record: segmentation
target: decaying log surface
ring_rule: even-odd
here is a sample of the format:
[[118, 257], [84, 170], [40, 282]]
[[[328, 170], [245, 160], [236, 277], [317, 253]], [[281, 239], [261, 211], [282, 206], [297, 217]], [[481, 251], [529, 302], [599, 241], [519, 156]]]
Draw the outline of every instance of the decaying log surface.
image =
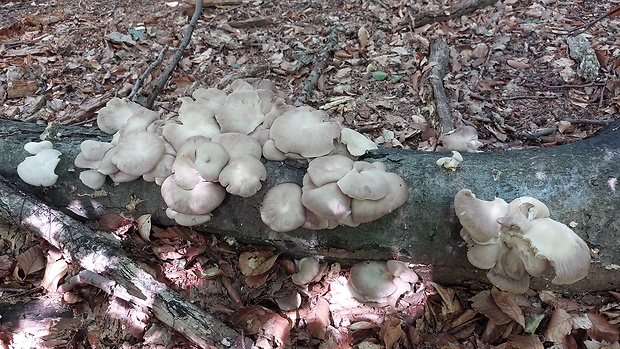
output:
[[[195, 305], [186, 301], [164, 284], [157, 281], [152, 276], [124, 254], [119, 243], [110, 237], [94, 232], [83, 224], [61, 212], [51, 208], [39, 200], [21, 192], [4, 179], [0, 177], [0, 218], [25, 227], [38, 235], [60, 250], [67, 259], [80, 265], [85, 269], [93, 273], [103, 275], [112, 281], [107, 283], [108, 290], [104, 291], [151, 310], [154, 317], [186, 337], [202, 348], [241, 348], [241, 335]], [[252, 348], [252, 343], [248, 338], [245, 347]]]
[[[312, 254], [348, 264], [356, 260], [397, 258], [415, 263], [429, 264], [432, 268], [434, 280], [447, 285], [486, 281], [485, 273], [471, 266], [466, 259], [466, 248], [459, 235], [460, 226], [453, 212], [452, 198], [460, 189], [469, 188], [480, 198], [490, 200], [497, 196], [509, 201], [520, 196], [534, 196], [549, 205], [553, 218], [564, 223], [576, 222], [575, 232], [586, 241], [595, 253], [590, 273], [586, 279], [572, 285], [556, 287], [561, 290], [576, 292], [620, 288], [620, 241], [617, 237], [620, 229], [620, 192], [616, 181], [620, 174], [620, 121], [616, 121], [594, 137], [572, 144], [555, 147], [488, 153], [463, 154], [464, 161], [456, 172], [446, 171], [436, 166], [435, 161], [446, 154], [388, 149], [381, 149], [369, 155], [367, 161], [383, 161], [390, 170], [402, 176], [410, 186], [410, 198], [400, 209], [378, 220], [355, 228], [341, 227], [326, 231], [311, 231], [299, 229], [289, 233], [275, 233], [261, 222], [258, 210], [266, 189], [283, 182], [300, 182], [306, 167], [295, 162], [266, 162], [268, 177], [259, 194], [247, 199], [229, 196], [215, 212], [212, 220], [205, 225], [194, 229], [232, 236], [243, 242], [274, 245], [292, 256], [299, 257]], [[112, 187], [108, 185], [96, 192], [82, 185], [72, 164], [82, 140], [102, 137], [102, 133], [82, 127], [54, 127], [49, 130], [50, 139], [64, 155], [56, 171], [60, 175], [59, 182], [52, 188], [33, 188], [20, 181], [16, 173], [16, 166], [28, 154], [21, 148], [26, 141], [38, 140], [43, 130], [41, 126], [0, 120], [0, 173], [21, 188], [73, 215], [92, 219], [105, 212], [122, 212], [135, 216], [151, 212], [155, 223], [172, 224], [164, 215], [165, 205], [155, 184], [137, 181]], [[533, 288], [553, 288], [547, 280], [534, 279]]]

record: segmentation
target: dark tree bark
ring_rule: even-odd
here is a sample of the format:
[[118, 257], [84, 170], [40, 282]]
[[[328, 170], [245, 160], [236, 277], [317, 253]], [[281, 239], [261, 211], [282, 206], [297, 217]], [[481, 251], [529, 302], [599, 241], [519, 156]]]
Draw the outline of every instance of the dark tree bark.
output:
[[[620, 121], [616, 121], [594, 137], [573, 144], [554, 147], [492, 153], [463, 154], [464, 161], [456, 172], [446, 171], [436, 166], [435, 161], [446, 154], [388, 149], [381, 149], [369, 155], [368, 161], [383, 161], [390, 171], [400, 174], [410, 186], [410, 200], [394, 212], [376, 221], [355, 228], [341, 227], [326, 231], [311, 231], [299, 229], [289, 233], [275, 233], [261, 222], [258, 210], [265, 191], [276, 184], [284, 182], [300, 182], [306, 167], [294, 162], [267, 162], [268, 178], [260, 192], [250, 199], [229, 196], [215, 212], [212, 221], [194, 229], [233, 236], [240, 241], [258, 244], [273, 244], [290, 255], [297, 257], [313, 254], [348, 264], [357, 260], [394, 258], [431, 265], [434, 280], [444, 284], [463, 284], [471, 282], [486, 282], [485, 273], [470, 265], [466, 259], [466, 247], [459, 236], [460, 227], [453, 212], [452, 199], [461, 188], [470, 188], [479, 198], [490, 200], [497, 196], [509, 201], [520, 196], [533, 196], [545, 202], [551, 210], [552, 218], [565, 223], [576, 222], [575, 232], [583, 238], [596, 254], [587, 278], [573, 285], [553, 286], [546, 280], [534, 279], [533, 288], [550, 288], [576, 292], [620, 288], [618, 273], [620, 261], [620, 214], [620, 194], [616, 185], [620, 172]], [[72, 162], [79, 149], [80, 142], [85, 139], [108, 139], [97, 131], [79, 127], [51, 127], [49, 134], [56, 147], [64, 153], [56, 172], [60, 175], [58, 183], [52, 188], [35, 188], [22, 183], [16, 173], [16, 166], [27, 154], [21, 147], [28, 141], [38, 140], [44, 128], [36, 125], [0, 120], [0, 151], [3, 155], [0, 166], [0, 174], [30, 193], [72, 215], [92, 219], [105, 212], [130, 212], [136, 216], [151, 212], [156, 223], [173, 224], [164, 215], [165, 205], [155, 184], [137, 181], [112, 187], [107, 185], [99, 191], [90, 190], [80, 183]]]

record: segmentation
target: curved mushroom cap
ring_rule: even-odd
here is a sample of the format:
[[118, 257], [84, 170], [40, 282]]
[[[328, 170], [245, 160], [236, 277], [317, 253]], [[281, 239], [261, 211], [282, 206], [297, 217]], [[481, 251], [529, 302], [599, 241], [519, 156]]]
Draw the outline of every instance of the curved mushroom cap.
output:
[[500, 257], [501, 249], [501, 243], [497, 242], [498, 243], [486, 244], [482, 245], [482, 244], [473, 243], [468, 249], [467, 254], [467, 258], [470, 263], [474, 266], [481, 269], [489, 269], [493, 268]]
[[192, 97], [201, 105], [206, 109], [208, 109], [215, 113], [226, 101], [227, 95], [225, 91], [215, 88], [200, 88], [192, 93]]
[[351, 213], [351, 198], [347, 196], [340, 190], [335, 182], [332, 182], [317, 188], [311, 189], [302, 188], [302, 205], [320, 217], [330, 220], [335, 220], [342, 219]]
[[497, 220], [507, 214], [508, 209], [508, 205], [502, 198], [497, 198], [493, 201], [486, 201], [477, 199], [470, 189], [462, 189], [456, 195], [454, 201], [456, 215], [462, 225], [470, 235], [472, 239], [478, 243], [484, 244], [494, 239], [499, 233], [501, 227]]
[[220, 184], [213, 182], [200, 182], [192, 190], [187, 190], [177, 185], [173, 176], [169, 176], [163, 182], [161, 188], [162, 197], [169, 208], [178, 213], [189, 215], [205, 215], [211, 212], [221, 204], [225, 197], [226, 192]]
[[418, 275], [414, 271], [409, 268], [407, 264], [400, 261], [394, 260], [387, 260], [386, 265], [387, 269], [396, 277], [400, 278], [401, 280], [411, 284], [416, 283], [419, 279]]
[[291, 275], [292, 281], [296, 284], [302, 286], [307, 284], [311, 282], [319, 274], [320, 270], [320, 266], [319, 259], [315, 257], [311, 256], [310, 257], [306, 257], [300, 260], [299, 265], [298, 271]]
[[353, 221], [357, 223], [366, 223], [380, 218], [385, 215], [390, 213], [405, 203], [409, 196], [409, 192], [407, 184], [401, 177], [394, 173], [387, 172], [384, 174], [388, 181], [388, 193], [382, 198], [378, 200], [361, 200], [353, 199], [351, 202], [351, 212]]
[[164, 153], [165, 147], [164, 142], [158, 137], [146, 131], [132, 133], [124, 137], [115, 148], [115, 152], [110, 161], [117, 166], [119, 170], [130, 175], [137, 176], [141, 176], [151, 171], [158, 162]]
[[301, 202], [302, 189], [297, 184], [291, 183], [282, 183], [270, 188], [265, 195], [260, 210], [262, 221], [272, 229], [277, 232], [286, 232], [291, 231], [303, 225], [306, 220], [305, 213], [305, 209]]
[[97, 190], [101, 188], [105, 184], [106, 175], [102, 174], [96, 170], [90, 169], [80, 173], [79, 178], [83, 184], [92, 189]]
[[170, 219], [174, 219], [177, 224], [184, 226], [193, 226], [203, 224], [207, 222], [212, 218], [212, 214], [209, 213], [204, 215], [188, 215], [177, 212], [169, 208], [166, 209], [166, 214]]
[[386, 175], [387, 173], [376, 168], [369, 163], [361, 161], [356, 161], [353, 166], [353, 169], [347, 173], [340, 179], [337, 182], [338, 187], [342, 190], [342, 192], [353, 199], [362, 200], [378, 200], [384, 197], [388, 194], [390, 184]]
[[532, 276], [539, 277], [546, 277], [552, 274], [553, 268], [550, 262], [545, 258], [538, 258], [528, 242], [519, 234], [506, 233], [508, 234], [502, 234], [501, 240], [510, 248], [518, 251], [518, 255], [521, 260], [522, 261], [526, 271]]
[[397, 285], [392, 282], [393, 277], [392, 273], [388, 270], [387, 265], [385, 261], [367, 261], [357, 263], [350, 268], [350, 279], [349, 281], [352, 287], [368, 301], [378, 301], [376, 302], [384, 301], [384, 299], [394, 293], [397, 289]]
[[266, 180], [266, 170], [261, 161], [250, 155], [240, 155], [242, 156], [231, 157], [227, 165], [222, 170], [219, 175], [219, 181], [226, 189], [229, 193], [243, 197], [250, 197], [260, 190], [262, 186], [261, 181]]
[[307, 170], [307, 173], [311, 181], [317, 186], [321, 186], [331, 182], [335, 182], [344, 177], [347, 173], [353, 169], [354, 161], [343, 155], [329, 155], [312, 159], [309, 163]]
[[210, 141], [206, 141], [198, 146], [195, 151], [195, 158], [194, 165], [199, 175], [204, 179], [208, 181], [217, 181], [221, 171], [229, 161], [230, 157], [227, 151], [220, 145]]
[[51, 141], [45, 140], [44, 141], [36, 142], [29, 142], [24, 145], [24, 150], [33, 155], [35, 155], [39, 152], [45, 149], [52, 149], [53, 145]]
[[314, 109], [308, 106], [304, 106], [288, 110], [278, 117], [273, 123], [270, 129], [270, 138], [274, 140], [276, 147], [285, 153], [293, 153], [298, 154], [306, 158], [312, 158], [326, 155], [335, 149], [334, 140], [339, 140], [341, 127], [339, 124], [332, 122], [324, 122], [329, 116], [323, 111]]
[[172, 171], [172, 167], [176, 158], [174, 155], [164, 153], [160, 159], [153, 169], [148, 173], [143, 175], [143, 179], [151, 182], [160, 179], [162, 180], [173, 174]]
[[61, 153], [60, 151], [53, 149], [46, 148], [44, 149], [40, 149], [35, 155], [27, 157], [17, 166], [17, 171], [18, 175], [24, 182], [34, 186], [50, 186], [56, 183], [58, 176], [54, 172], [55, 168], [59, 162]]
[[353, 156], [358, 157], [365, 154], [367, 151], [376, 149], [379, 147], [374, 142], [358, 132], [348, 128], [342, 128], [340, 136], [340, 142], [346, 145], [347, 151]]
[[515, 199], [509, 203], [509, 210], [518, 210], [529, 220], [540, 218], [550, 218], [550, 212], [548, 208], [544, 203], [537, 199], [532, 197], [520, 197]]
[[543, 258], [549, 261], [553, 267], [555, 272], [555, 278], [551, 280], [555, 284], [568, 284], [573, 283], [583, 278], [587, 275], [591, 259], [590, 250], [586, 243], [566, 225], [548, 218], [539, 218], [531, 221], [531, 225], [529, 229], [523, 233], [522, 237], [527, 241], [535, 254], [537, 258]]
[[215, 117], [220, 126], [222, 133], [235, 132], [241, 133], [246, 135], [252, 132], [256, 127], [262, 123], [265, 117], [262, 111], [261, 100], [258, 94], [254, 89], [249, 90], [242, 90], [229, 94], [225, 103], [215, 112]]
[[106, 103], [106, 106], [98, 111], [97, 124], [101, 130], [109, 134], [113, 134], [120, 130], [120, 129], [134, 113], [140, 110], [147, 109], [125, 98], [121, 99], [122, 98], [115, 97]]
[[281, 151], [275, 147], [275, 142], [271, 139], [267, 139], [263, 145], [262, 149], [262, 153], [264, 157], [268, 160], [277, 161], [282, 161], [286, 159], [286, 154]]
[[157, 112], [145, 108], [141, 108], [133, 113], [127, 120], [120, 128], [118, 132], [121, 137], [126, 134], [141, 131], [147, 131], [150, 125], [160, 118]]
[[114, 147], [111, 143], [92, 140], [84, 140], [80, 145], [81, 154], [85, 160], [98, 161], [102, 160], [104, 156], [108, 151]]
[[437, 150], [444, 151], [451, 151], [455, 150], [461, 152], [477, 152], [482, 143], [478, 141], [478, 136], [476, 128], [472, 126], [459, 126], [454, 130], [441, 136], [438, 140], [444, 145]]
[[211, 141], [221, 145], [228, 153], [231, 158], [246, 155], [250, 155], [260, 161], [262, 153], [262, 148], [258, 142], [258, 141], [245, 134], [237, 133], [223, 133], [212, 138]]
[[[508, 251], [503, 251], [499, 260], [492, 269], [487, 272], [487, 277], [492, 284], [504, 291], [515, 293], [525, 293], [529, 287], [530, 277], [527, 273], [520, 259], [516, 258], [514, 254], [509, 251], [513, 249], [508, 249]], [[505, 269], [506, 266], [510, 269], [511, 277]]]
[[214, 112], [204, 100], [200, 99], [195, 100], [188, 97], [178, 98], [182, 103], [178, 111], [178, 119], [183, 125], [199, 127], [205, 124], [219, 129], [219, 125], [216, 120]]

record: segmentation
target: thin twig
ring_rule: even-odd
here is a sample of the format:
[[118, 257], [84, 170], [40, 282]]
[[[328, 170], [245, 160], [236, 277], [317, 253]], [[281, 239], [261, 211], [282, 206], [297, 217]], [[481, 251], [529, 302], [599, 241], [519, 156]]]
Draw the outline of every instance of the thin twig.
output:
[[571, 123], [572, 124], [581, 124], [600, 125], [604, 126], [608, 125], [614, 121], [615, 120], [598, 120], [578, 119], [565, 119], [562, 121], [566, 121]]
[[293, 104], [295, 106], [301, 106], [305, 103], [310, 92], [313, 91], [323, 71], [327, 66], [330, 57], [335, 50], [338, 39], [338, 34], [336, 29], [332, 27], [329, 32], [326, 44], [324, 48], [317, 58], [312, 70], [306, 79], [302, 90]]
[[[583, 33], [593, 25], [598, 22], [607, 17], [620, 14], [620, 6], [618, 6], [614, 8], [601, 15], [600, 15], [593, 20], [582, 25], [574, 29], [567, 32], [567, 34], [572, 35], [577, 35]], [[618, 12], [618, 14], [615, 13]]]
[[133, 100], [136, 94], [142, 86], [143, 83], [146, 78], [155, 67], [160, 64], [163, 59], [165, 54], [169, 48], [168, 45], [165, 45], [156, 58], [139, 77], [136, 81], [128, 97], [129, 100]]
[[528, 99], [555, 99], [559, 98], [559, 96], [553, 95], [548, 96], [544, 95], [521, 95], [517, 96], [508, 96], [497, 99], [499, 101], [511, 100]]
[[456, 5], [446, 8], [434, 10], [418, 12], [411, 17], [414, 19], [413, 27], [418, 28], [431, 23], [440, 22], [470, 14], [477, 10], [494, 4], [497, 0], [466, 0], [458, 2]]
[[171, 75], [181, 59], [186, 48], [189, 44], [196, 24], [202, 13], [203, 0], [197, 0], [194, 13], [191, 19], [183, 39], [167, 69], [160, 80], [155, 84], [153, 90], [148, 98], [146, 107], [150, 109], [153, 107], [156, 98], [160, 94]]

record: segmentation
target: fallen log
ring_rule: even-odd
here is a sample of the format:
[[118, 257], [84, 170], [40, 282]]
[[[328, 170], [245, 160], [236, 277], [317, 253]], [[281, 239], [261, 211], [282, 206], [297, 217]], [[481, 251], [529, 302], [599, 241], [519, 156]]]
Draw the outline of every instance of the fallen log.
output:
[[[379, 220], [354, 228], [342, 226], [333, 230], [317, 231], [298, 229], [289, 233], [276, 233], [262, 223], [258, 212], [265, 190], [283, 182], [300, 182], [306, 167], [292, 161], [266, 163], [268, 177], [259, 193], [247, 200], [229, 195], [209, 223], [193, 229], [227, 235], [247, 243], [274, 245], [294, 257], [317, 255], [346, 264], [365, 259], [398, 259], [432, 266], [433, 280], [445, 284], [465, 284], [473, 282], [486, 282], [485, 272], [472, 267], [466, 260], [466, 247], [459, 235], [460, 226], [453, 212], [452, 202], [455, 194], [462, 188], [470, 188], [479, 198], [490, 200], [497, 196], [509, 201], [520, 196], [534, 196], [549, 205], [552, 218], [565, 223], [576, 222], [575, 232], [585, 240], [593, 251], [594, 257], [590, 273], [585, 279], [571, 285], [557, 286], [546, 280], [534, 279], [532, 288], [548, 288], [576, 292], [620, 288], [620, 241], [617, 237], [620, 226], [620, 194], [617, 187], [617, 179], [620, 174], [620, 121], [616, 121], [591, 138], [568, 145], [492, 153], [463, 153], [464, 161], [456, 172], [447, 171], [436, 166], [435, 161], [446, 154], [390, 149], [380, 149], [367, 156], [368, 161], [383, 161], [389, 170], [400, 174], [410, 186], [410, 196], [405, 205]], [[139, 181], [112, 186], [107, 184], [99, 191], [90, 190], [78, 181], [78, 172], [72, 163], [84, 139], [110, 140], [108, 136], [96, 130], [82, 127], [50, 127], [47, 138], [64, 154], [56, 172], [61, 176], [56, 185], [49, 188], [31, 187], [21, 181], [16, 173], [17, 164], [28, 154], [21, 149], [24, 143], [38, 139], [45, 127], [32, 124], [0, 120], [0, 174], [30, 193], [76, 217], [94, 219], [106, 212], [120, 212], [135, 216], [150, 213], [155, 223], [165, 225], [174, 224], [164, 214], [165, 205], [155, 184]]]
[[109, 236], [95, 232], [78, 221], [19, 191], [3, 178], [0, 178], [0, 218], [20, 225], [35, 233], [60, 250], [67, 260], [78, 264], [90, 273], [105, 279], [97, 285], [109, 294], [150, 310], [155, 318], [177, 331], [201, 348], [230, 348], [253, 347], [251, 340], [245, 338], [222, 322], [195, 305], [185, 300], [154, 277], [125, 255], [118, 241]]

